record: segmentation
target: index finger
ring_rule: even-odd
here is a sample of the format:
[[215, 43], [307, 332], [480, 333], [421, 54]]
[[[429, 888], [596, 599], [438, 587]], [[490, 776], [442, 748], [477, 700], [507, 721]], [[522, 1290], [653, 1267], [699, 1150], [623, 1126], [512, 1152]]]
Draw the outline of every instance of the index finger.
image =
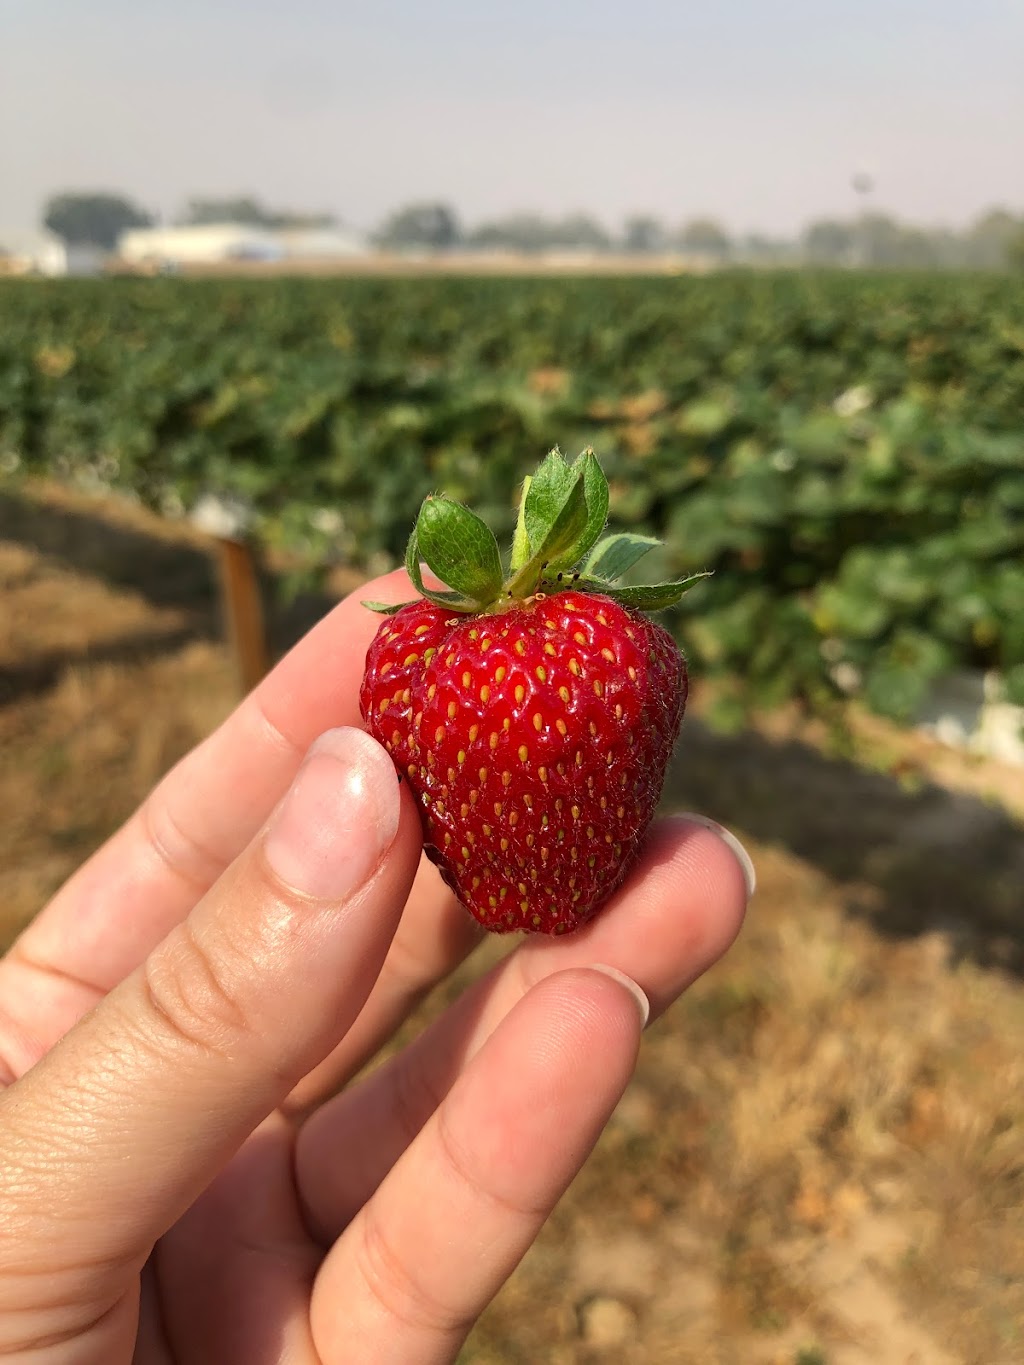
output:
[[[127, 822], [74, 874], [24, 932], [0, 968], [3, 1014], [15, 1023], [13, 1048], [29, 1065], [87, 1009], [131, 971], [205, 893], [248, 844], [288, 788], [311, 741], [328, 728], [360, 725], [358, 694], [367, 649], [381, 620], [361, 605], [363, 597], [396, 603], [414, 595], [403, 569], [369, 583], [345, 599], [309, 632], [218, 728], [170, 771]], [[48, 978], [40, 990], [40, 971]]]

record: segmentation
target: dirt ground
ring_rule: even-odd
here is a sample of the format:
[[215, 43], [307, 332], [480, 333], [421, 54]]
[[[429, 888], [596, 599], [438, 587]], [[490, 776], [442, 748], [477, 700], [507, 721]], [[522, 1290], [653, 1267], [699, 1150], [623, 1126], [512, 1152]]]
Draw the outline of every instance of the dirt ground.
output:
[[[670, 780], [666, 805], [705, 810], [738, 830], [757, 862], [760, 886], [736, 949], [647, 1034], [637, 1075], [593, 1157], [533, 1249], [472, 1335], [462, 1358], [473, 1365], [582, 1365], [610, 1361], [648, 1365], [1009, 1365], [1024, 1358], [1024, 826], [1024, 775], [858, 720], [858, 764], [834, 754], [814, 727], [782, 714], [740, 737], [722, 738], [702, 725], [697, 699]], [[9, 940], [65, 876], [112, 830], [167, 767], [231, 709], [236, 687], [218, 619], [212, 567], [201, 539], [131, 509], [72, 497], [0, 493], [0, 943]], [[271, 613], [275, 645], [281, 648], [325, 606], [310, 598]], [[487, 945], [405, 1029], [414, 1032], [498, 950]]]

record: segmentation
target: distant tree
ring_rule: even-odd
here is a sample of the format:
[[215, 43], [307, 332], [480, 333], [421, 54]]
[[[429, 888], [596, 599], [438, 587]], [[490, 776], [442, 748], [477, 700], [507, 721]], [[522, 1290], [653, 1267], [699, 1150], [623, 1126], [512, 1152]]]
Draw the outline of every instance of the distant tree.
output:
[[181, 222], [186, 226], [203, 226], [228, 223], [250, 226], [268, 226], [268, 212], [258, 200], [247, 195], [223, 198], [192, 198], [188, 202]]
[[609, 249], [611, 245], [611, 237], [602, 225], [587, 215], [580, 213], [571, 215], [552, 225], [551, 234], [551, 246], [558, 248], [600, 251]]
[[831, 265], [846, 264], [882, 268], [1005, 268], [1010, 243], [1015, 230], [1024, 230], [1024, 223], [1002, 209], [984, 216], [966, 232], [959, 233], [947, 228], [922, 228], [901, 222], [881, 213], [870, 213], [850, 221], [822, 220], [808, 225], [801, 238], [804, 259], [810, 263]]
[[442, 203], [418, 203], [404, 208], [392, 214], [377, 233], [378, 244], [389, 249], [418, 248], [438, 250], [448, 249], [459, 244], [462, 239], [462, 232], [454, 211]]
[[1024, 271], [1024, 223], [1018, 229], [1016, 236], [1011, 239], [1006, 250], [1006, 262], [1012, 269]]
[[113, 250], [121, 233], [131, 228], [151, 226], [154, 220], [152, 216], [129, 200], [119, 195], [105, 192], [64, 192], [51, 197], [45, 206], [43, 217], [44, 225], [67, 243], [77, 245], [92, 245], [109, 250]]
[[475, 228], [466, 239], [469, 245], [476, 247], [532, 253], [546, 249], [551, 244], [551, 224], [538, 215], [523, 213], [484, 223]]
[[304, 212], [278, 211], [273, 214], [269, 225], [278, 228], [300, 228], [313, 229], [332, 228], [338, 226], [338, 219], [335, 214], [328, 212]]
[[985, 268], [1003, 268], [1012, 263], [1014, 244], [1024, 232], [1024, 221], [1004, 209], [994, 209], [984, 214], [972, 224], [965, 237], [969, 264]]
[[651, 216], [642, 215], [629, 218], [626, 222], [623, 235], [623, 246], [626, 251], [642, 254], [663, 251], [667, 244], [668, 235], [663, 224]]
[[833, 220], [820, 220], [809, 225], [803, 234], [802, 241], [805, 258], [816, 264], [840, 265], [848, 263], [854, 254], [855, 232], [850, 224]]
[[709, 218], [699, 218], [689, 221], [680, 231], [677, 238], [678, 245], [685, 251], [719, 257], [728, 255], [731, 245], [729, 237], [718, 222]]
[[974, 259], [968, 235], [961, 235], [948, 228], [934, 228], [926, 231], [927, 243], [927, 251], [931, 264], [943, 269], [955, 269], [974, 266], [982, 264]]
[[797, 253], [794, 243], [785, 239], [773, 238], [757, 233], [752, 233], [745, 236], [735, 244], [734, 253], [739, 259], [751, 264], [772, 265], [791, 261]]
[[185, 225], [238, 224], [253, 227], [276, 228], [303, 227], [327, 227], [335, 225], [336, 219], [330, 213], [304, 213], [269, 208], [250, 195], [221, 198], [193, 198], [189, 200], [182, 220]]
[[937, 264], [935, 247], [928, 233], [920, 229], [904, 225], [883, 213], [864, 214], [854, 226], [858, 263], [870, 266], [886, 268], [920, 268]]
[[560, 220], [550, 220], [535, 214], [520, 214], [480, 225], [469, 234], [466, 240], [470, 246], [533, 253], [549, 250], [578, 250], [601, 251], [609, 249], [612, 244], [611, 236], [600, 223], [584, 214], [575, 214]]

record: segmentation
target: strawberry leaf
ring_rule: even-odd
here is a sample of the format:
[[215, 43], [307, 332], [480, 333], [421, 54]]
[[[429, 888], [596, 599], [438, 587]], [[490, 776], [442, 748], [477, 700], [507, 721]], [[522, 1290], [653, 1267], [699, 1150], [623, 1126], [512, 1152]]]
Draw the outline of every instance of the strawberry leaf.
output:
[[527, 498], [532, 481], [532, 476], [526, 476], [524, 480], [517, 521], [514, 534], [511, 554], [510, 567], [512, 574], [517, 573], [526, 563], [530, 557], [529, 535], [526, 528], [525, 511]]
[[461, 596], [479, 604], [488, 604], [500, 595], [503, 577], [498, 546], [491, 529], [470, 509], [443, 496], [426, 498], [421, 508], [416, 527], [420, 555], [435, 575]]
[[395, 603], [384, 603], [372, 600], [362, 600], [361, 605], [369, 610], [382, 615], [392, 615], [396, 614], [407, 606], [412, 605], [410, 601]]
[[[529, 562], [555, 570], [569, 568], [580, 560], [599, 538], [607, 517], [609, 501], [607, 480], [592, 450], [586, 449], [570, 466], [556, 447], [547, 457], [534, 477], [526, 480], [513, 545], [511, 568], [514, 576]], [[575, 511], [567, 522], [558, 520], [581, 487], [585, 513], [581, 523]], [[571, 537], [566, 531], [567, 524], [573, 527]]]
[[581, 469], [569, 466], [556, 446], [544, 460], [526, 488], [523, 504], [523, 518], [531, 556], [535, 556], [540, 545], [544, 542], [580, 477]]
[[611, 582], [617, 579], [642, 557], [661, 543], [655, 538], [628, 533], [610, 535], [598, 543], [585, 563], [583, 571], [586, 576]]
[[[417, 522], [407, 543], [405, 566], [408, 575], [418, 593], [431, 602], [461, 612], [472, 612], [478, 609], [479, 604], [458, 593], [429, 589], [424, 585], [420, 562], [420, 552]], [[380, 610], [377, 605], [365, 603], [372, 610]]]
[[566, 556], [564, 562], [567, 567], [575, 564], [587, 554], [599, 539], [606, 523], [609, 506], [609, 488], [607, 479], [592, 449], [587, 448], [574, 463], [573, 468], [580, 467], [587, 507], [587, 523], [577, 543]]
[[563, 506], [544, 537], [534, 550], [533, 558], [553, 568], [575, 561], [569, 557], [586, 530], [588, 515], [584, 481], [577, 475]]
[[553, 571], [565, 564], [575, 562], [566, 556], [580, 540], [587, 524], [587, 508], [583, 480], [578, 475], [570, 490], [566, 501], [538, 545], [534, 548], [530, 559], [512, 579], [508, 586], [509, 594], [514, 597], [526, 596], [535, 591], [547, 569]]
[[645, 611], [657, 611], [676, 604], [687, 590], [697, 582], [711, 575], [706, 572], [700, 572], [680, 581], [658, 584], [614, 587], [595, 580], [583, 580], [581, 585], [622, 605]]

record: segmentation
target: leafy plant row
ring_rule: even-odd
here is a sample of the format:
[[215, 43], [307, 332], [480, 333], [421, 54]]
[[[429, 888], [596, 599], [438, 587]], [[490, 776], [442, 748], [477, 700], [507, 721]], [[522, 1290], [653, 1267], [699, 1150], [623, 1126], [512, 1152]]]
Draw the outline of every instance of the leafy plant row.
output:
[[987, 277], [733, 276], [700, 279], [7, 282], [0, 286], [0, 468], [122, 488], [167, 511], [187, 510], [205, 491], [237, 498], [252, 510], [264, 540], [300, 548], [311, 563], [337, 556], [373, 568], [398, 560], [421, 496], [436, 488], [469, 501], [507, 535], [512, 525], [512, 485], [556, 442], [569, 454], [592, 444], [611, 478], [613, 522], [665, 538], [663, 577], [713, 569], [674, 617], [697, 672], [723, 674], [740, 705], [800, 698], [823, 708], [844, 689], [897, 718], [911, 716], [934, 680], [958, 666], [999, 669], [1013, 698], [1024, 699], [1024, 283]]

